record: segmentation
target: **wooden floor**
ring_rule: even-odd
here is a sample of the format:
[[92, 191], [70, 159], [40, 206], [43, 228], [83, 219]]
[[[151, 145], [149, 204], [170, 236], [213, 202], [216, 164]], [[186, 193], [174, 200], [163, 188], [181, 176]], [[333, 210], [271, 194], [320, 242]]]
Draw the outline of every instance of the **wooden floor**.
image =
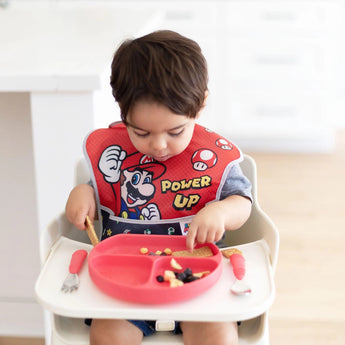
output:
[[345, 344], [345, 203], [345, 133], [339, 133], [337, 137], [337, 151], [330, 155], [292, 155], [253, 154], [258, 166], [258, 193], [260, 205], [271, 217], [279, 229], [281, 242], [275, 280], [277, 291], [276, 301], [270, 311], [270, 336], [272, 345], [302, 344], [307, 345], [338, 345]]
[[[337, 140], [337, 151], [333, 154], [298, 155], [294, 154], [252, 154], [258, 165], [258, 192], [260, 205], [270, 216], [279, 229], [281, 240], [278, 264], [275, 278], [277, 291], [276, 299], [270, 312], [270, 331], [271, 345], [341, 345], [345, 343], [345, 199], [345, 133], [339, 133]], [[0, 345], [44, 345], [43, 339], [26, 339], [0, 338]]]

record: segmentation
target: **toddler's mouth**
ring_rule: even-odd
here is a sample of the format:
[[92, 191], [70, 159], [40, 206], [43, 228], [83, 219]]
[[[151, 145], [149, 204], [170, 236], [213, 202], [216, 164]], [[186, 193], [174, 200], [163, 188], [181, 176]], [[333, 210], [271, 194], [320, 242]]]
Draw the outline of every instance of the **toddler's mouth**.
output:
[[166, 155], [162, 156], [154, 156], [154, 159], [161, 162], [164, 161], [168, 160], [170, 157], [169, 155]]

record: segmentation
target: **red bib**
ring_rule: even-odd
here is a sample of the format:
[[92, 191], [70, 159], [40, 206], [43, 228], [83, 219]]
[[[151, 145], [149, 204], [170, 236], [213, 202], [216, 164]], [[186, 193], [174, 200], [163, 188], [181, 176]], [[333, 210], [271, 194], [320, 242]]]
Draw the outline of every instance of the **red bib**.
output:
[[[221, 136], [199, 125], [195, 125], [193, 136], [189, 145], [182, 153], [163, 162], [154, 161], [151, 157], [142, 154], [135, 149], [130, 140], [125, 126], [121, 123], [116, 123], [109, 128], [95, 130], [86, 138], [84, 149], [93, 173], [93, 181], [103, 219], [103, 226], [107, 227], [104, 221], [108, 216], [117, 222], [120, 216], [122, 222], [127, 218], [127, 224], [142, 223], [147, 225], [146, 221], [158, 223], [166, 223], [166, 220], [175, 220], [194, 215], [209, 202], [219, 200], [220, 194], [226, 178], [233, 164], [242, 160], [242, 155], [237, 147]], [[127, 232], [131, 231], [129, 224], [126, 228]], [[122, 228], [119, 232], [124, 232]]]

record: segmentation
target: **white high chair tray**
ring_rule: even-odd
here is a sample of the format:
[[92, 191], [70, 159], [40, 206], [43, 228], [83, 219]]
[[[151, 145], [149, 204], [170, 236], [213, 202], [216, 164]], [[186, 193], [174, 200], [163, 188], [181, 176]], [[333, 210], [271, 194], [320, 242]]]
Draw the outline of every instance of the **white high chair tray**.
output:
[[168, 319], [191, 321], [230, 321], [243, 320], [255, 317], [267, 311], [273, 303], [275, 292], [273, 277], [269, 260], [266, 242], [262, 240], [242, 245], [235, 246], [242, 251], [246, 261], [246, 275], [245, 279], [252, 289], [252, 294], [239, 296], [231, 293], [230, 288], [235, 281], [231, 265], [228, 259], [223, 258], [223, 269], [221, 277], [215, 285], [201, 295], [184, 302], [173, 303], [158, 305], [149, 305], [137, 304], [121, 301], [105, 294], [92, 282], [89, 276], [87, 262], [85, 262], [79, 274], [80, 282], [79, 290], [69, 293], [61, 292], [61, 286], [68, 273], [69, 261], [74, 250], [85, 249], [90, 252], [93, 247], [87, 244], [69, 239], [62, 236], [53, 247], [49, 256], [41, 271], [35, 286], [35, 293], [40, 304], [53, 313], [65, 316], [81, 318], [106, 318], [159, 320]]

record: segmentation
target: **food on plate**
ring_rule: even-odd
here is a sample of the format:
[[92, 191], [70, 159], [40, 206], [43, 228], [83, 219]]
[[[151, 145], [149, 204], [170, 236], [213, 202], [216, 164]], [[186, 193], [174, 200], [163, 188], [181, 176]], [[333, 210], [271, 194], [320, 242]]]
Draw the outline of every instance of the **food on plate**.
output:
[[172, 250], [169, 248], [165, 248], [163, 252], [167, 255], [171, 255], [172, 254]]
[[158, 275], [156, 278], [158, 282], [164, 282], [164, 277], [162, 275]]
[[165, 270], [164, 273], [164, 281], [170, 281], [171, 279], [175, 279], [176, 277], [175, 273], [173, 271], [169, 270]]
[[203, 272], [194, 273], [193, 276], [199, 278], [200, 278], [210, 273], [210, 271], [201, 271]]
[[[169, 282], [170, 287], [176, 287], [184, 285], [185, 283], [189, 283], [201, 278], [209, 274], [211, 272], [209, 271], [205, 271], [194, 273], [193, 273], [191, 268], [188, 267], [181, 272], [178, 272], [170, 270], [166, 270], [164, 271], [164, 275], [158, 275], [156, 276], [156, 280], [161, 283], [162, 282]], [[172, 267], [180, 271], [183, 269], [181, 265], [173, 258], [170, 263]]]
[[142, 254], [157, 255], [168, 255], [186, 257], [208, 257], [213, 256], [213, 252], [209, 246], [203, 246], [192, 251], [184, 250], [177, 251], [173, 251], [169, 248], [165, 248], [163, 251], [159, 250], [154, 251], [156, 252], [151, 251], [150, 252], [148, 248], [140, 248], [140, 253]]
[[182, 267], [173, 257], [170, 262], [171, 267], [175, 269], [180, 270], [182, 269]]
[[140, 248], [140, 253], [143, 254], [156, 255], [160, 256], [170, 255], [172, 254], [172, 250], [169, 248], [165, 248], [164, 251], [158, 250], [154, 251], [156, 252], [150, 251], [149, 250], [149, 249], [145, 247], [141, 247], [143, 248]]
[[183, 286], [184, 284], [184, 282], [176, 278], [174, 278], [170, 280], [170, 287], [174, 287]]
[[208, 246], [204, 246], [196, 249], [194, 249], [191, 252], [187, 250], [177, 251], [172, 252], [172, 256], [194, 257], [206, 257], [213, 256], [213, 253], [210, 247]]
[[147, 254], [148, 252], [148, 248], [143, 247], [140, 249], [140, 253], [143, 254]]

